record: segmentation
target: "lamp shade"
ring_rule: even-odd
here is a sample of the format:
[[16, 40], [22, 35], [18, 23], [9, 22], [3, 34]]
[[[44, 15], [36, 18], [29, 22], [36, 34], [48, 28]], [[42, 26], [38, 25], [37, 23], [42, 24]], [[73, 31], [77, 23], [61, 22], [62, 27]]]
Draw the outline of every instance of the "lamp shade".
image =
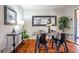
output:
[[18, 25], [24, 25], [24, 20], [18, 20], [17, 24], [18, 22]]

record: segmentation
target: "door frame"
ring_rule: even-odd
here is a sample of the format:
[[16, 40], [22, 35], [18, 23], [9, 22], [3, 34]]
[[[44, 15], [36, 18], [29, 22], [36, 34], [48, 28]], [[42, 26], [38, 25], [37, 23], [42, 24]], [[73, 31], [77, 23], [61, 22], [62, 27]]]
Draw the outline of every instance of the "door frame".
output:
[[73, 17], [74, 21], [73, 19], [74, 31], [74, 41], [77, 45], [77, 17], [76, 10], [79, 10], [79, 8], [77, 8], [73, 10]]

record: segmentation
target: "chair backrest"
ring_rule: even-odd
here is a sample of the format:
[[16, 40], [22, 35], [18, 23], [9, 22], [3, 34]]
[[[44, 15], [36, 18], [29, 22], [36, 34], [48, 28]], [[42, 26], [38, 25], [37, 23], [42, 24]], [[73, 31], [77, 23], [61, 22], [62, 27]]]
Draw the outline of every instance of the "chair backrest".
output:
[[52, 36], [52, 39], [54, 39], [54, 36]]
[[62, 40], [66, 40], [66, 38], [67, 34], [65, 33], [61, 33], [61, 38]]
[[40, 40], [39, 38], [40, 42], [40, 43], [45, 44], [46, 42], [46, 34], [45, 33], [41, 33]]

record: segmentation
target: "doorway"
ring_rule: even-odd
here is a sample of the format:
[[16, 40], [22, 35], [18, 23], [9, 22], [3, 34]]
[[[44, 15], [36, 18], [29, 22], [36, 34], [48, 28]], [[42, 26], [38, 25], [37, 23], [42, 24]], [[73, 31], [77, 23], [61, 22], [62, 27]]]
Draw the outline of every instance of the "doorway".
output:
[[79, 9], [75, 9], [77, 10], [74, 10], [74, 29], [75, 27], [74, 32], [75, 41], [78, 45], [79, 43]]

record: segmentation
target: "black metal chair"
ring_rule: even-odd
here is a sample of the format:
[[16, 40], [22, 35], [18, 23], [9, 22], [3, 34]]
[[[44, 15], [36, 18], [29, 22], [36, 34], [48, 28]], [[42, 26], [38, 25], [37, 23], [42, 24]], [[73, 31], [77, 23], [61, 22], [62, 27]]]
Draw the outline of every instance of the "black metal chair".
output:
[[47, 54], [48, 52], [47, 43], [46, 38], [46, 34], [45, 33], [41, 33], [38, 44], [39, 52], [40, 52], [42, 44], [43, 46], [44, 44]]
[[64, 48], [64, 52], [68, 53], [66, 52], [68, 52], [68, 48], [66, 43], [66, 39], [68, 35], [65, 33], [60, 33], [61, 35], [61, 39], [60, 37], [59, 42], [57, 46], [57, 52], [59, 52], [59, 49], [62, 44]]
[[57, 48], [58, 38], [53, 36], [52, 37], [52, 49], [53, 47], [54, 42]]
[[[64, 52], [68, 52], [68, 48], [66, 42], [67, 34], [65, 33], [58, 33], [61, 34], [58, 36], [56, 37], [52, 36], [52, 48], [54, 43], [55, 43], [57, 51], [58, 53], [59, 51], [59, 49], [62, 44], [64, 48]], [[59, 36], [60, 36], [60, 40], [59, 37]]]

